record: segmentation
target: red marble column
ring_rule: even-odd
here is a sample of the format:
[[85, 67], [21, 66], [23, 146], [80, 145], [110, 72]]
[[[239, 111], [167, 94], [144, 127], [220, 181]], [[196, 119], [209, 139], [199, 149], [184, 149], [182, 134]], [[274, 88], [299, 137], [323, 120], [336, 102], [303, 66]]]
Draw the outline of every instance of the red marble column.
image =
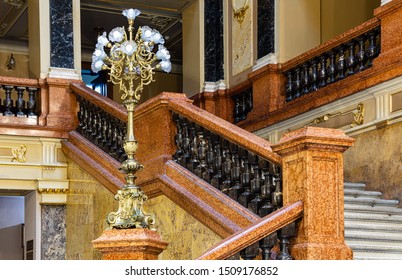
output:
[[277, 145], [272, 146], [273, 150], [283, 157], [283, 203], [285, 204], [301, 200], [304, 204], [304, 209], [301, 221], [297, 223], [297, 237], [292, 241], [290, 249], [291, 255], [296, 259], [311, 259], [315, 260], [330, 259], [352, 259], [353, 255], [352, 250], [345, 244], [344, 235], [344, 205], [343, 182], [343, 152], [353, 145], [354, 139], [347, 136], [340, 130], [314, 127], [307, 127], [285, 134]]
[[159, 234], [155, 231], [147, 229], [113, 229], [109, 230], [105, 230], [99, 238], [93, 241], [93, 247], [102, 253], [102, 260], [154, 260], [158, 259], [158, 255], [167, 247], [168, 243], [162, 240]]

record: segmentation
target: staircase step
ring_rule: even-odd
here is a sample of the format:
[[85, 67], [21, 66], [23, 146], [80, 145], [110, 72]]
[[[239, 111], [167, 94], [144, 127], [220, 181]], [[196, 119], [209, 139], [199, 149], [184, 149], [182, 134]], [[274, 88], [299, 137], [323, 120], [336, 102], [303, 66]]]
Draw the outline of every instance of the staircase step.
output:
[[344, 192], [344, 196], [347, 197], [353, 197], [357, 198], [360, 197], [379, 198], [383, 195], [382, 194], [381, 192], [373, 191], [356, 190], [352, 189], [345, 189]]
[[347, 190], [345, 189], [358, 190], [364, 190], [366, 186], [366, 184], [362, 183], [356, 183], [344, 182], [344, 189]]
[[381, 206], [360, 205], [358, 204], [345, 204], [344, 208], [345, 210], [345, 214], [350, 211], [357, 212], [375, 214], [400, 215], [402, 215], [402, 208], [393, 207]]
[[364, 212], [359, 212], [345, 211], [344, 215], [345, 219], [345, 223], [347, 221], [352, 221], [373, 222], [388, 222], [400, 224], [402, 223], [402, 216], [397, 214], [376, 213]]
[[383, 243], [381, 244], [385, 245], [389, 244], [398, 245], [402, 252], [402, 231], [390, 232], [379, 232], [371, 231], [353, 230], [349, 230], [345, 232], [345, 239], [350, 241], [357, 242], [363, 242], [362, 244], [374, 243], [377, 244]]
[[402, 235], [402, 223], [398, 223], [392, 220], [389, 222], [381, 220], [378, 221], [374, 220], [369, 221], [353, 220], [346, 220], [345, 218], [345, 228], [347, 228], [349, 232], [350, 231], [354, 231], [359, 230], [371, 232], [376, 232], [381, 234], [383, 232], [400, 232]]
[[358, 260], [402, 260], [402, 250], [399, 246], [388, 245], [386, 246], [373, 244], [367, 245], [363, 245], [352, 243], [347, 243], [349, 247], [351, 247], [353, 251], [353, 259]]
[[366, 197], [356, 197], [358, 198], [352, 197], [347, 197], [349, 196], [345, 197], [344, 196], [345, 207], [347, 203], [348, 204], [356, 204], [374, 206], [383, 206], [396, 207], [400, 204], [398, 200], [389, 200], [376, 198]]

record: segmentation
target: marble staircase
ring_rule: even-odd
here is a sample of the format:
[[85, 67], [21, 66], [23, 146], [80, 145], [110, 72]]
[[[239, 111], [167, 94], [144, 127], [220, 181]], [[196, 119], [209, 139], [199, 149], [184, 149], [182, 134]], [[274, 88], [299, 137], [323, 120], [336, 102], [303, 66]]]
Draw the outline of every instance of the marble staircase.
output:
[[381, 198], [382, 193], [374, 191], [365, 191], [365, 184], [357, 183], [344, 183], [345, 210], [345, 239], [347, 244], [352, 248], [354, 255], [354, 259], [361, 260], [367, 260], [371, 259], [376, 260], [402, 260], [402, 208], [398, 208], [399, 201], [395, 200], [386, 200]]

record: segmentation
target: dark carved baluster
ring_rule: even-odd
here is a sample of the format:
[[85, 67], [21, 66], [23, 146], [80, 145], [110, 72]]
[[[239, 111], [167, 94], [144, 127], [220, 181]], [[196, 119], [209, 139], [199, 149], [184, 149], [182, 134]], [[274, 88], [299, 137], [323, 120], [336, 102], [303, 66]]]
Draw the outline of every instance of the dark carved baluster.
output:
[[240, 255], [242, 259], [247, 260], [254, 260], [257, 256], [259, 253], [259, 242], [257, 242], [240, 251]]
[[295, 71], [294, 85], [294, 89], [295, 95], [294, 93], [294, 98], [299, 98], [301, 95], [301, 86], [300, 73], [300, 69], [298, 68], [296, 68]]
[[[272, 164], [270, 164], [266, 161], [264, 163], [263, 171], [264, 181], [262, 186], [261, 187], [261, 196], [264, 201], [264, 203], [260, 209], [259, 208], [259, 213], [258, 213], [260, 217], [263, 217], [273, 212], [276, 208], [272, 201], [271, 197], [275, 190], [274, 189], [273, 178], [274, 178], [273, 174], [270, 173], [270, 165], [272, 166]], [[274, 168], [271, 168], [271, 173], [273, 169]]]
[[304, 63], [302, 66], [302, 94], [307, 94], [309, 91], [309, 87], [310, 83], [309, 78], [309, 72], [308, 63]]
[[338, 52], [338, 56], [337, 71], [338, 74], [337, 79], [340, 80], [344, 78], [345, 78], [346, 72], [345, 54], [345, 47], [342, 45], [337, 48]]
[[112, 133], [111, 140], [111, 144], [112, 144], [110, 148], [109, 155], [112, 155], [110, 156], [115, 157], [115, 155], [118, 149], [117, 142], [117, 137], [118, 133], [117, 128], [117, 120], [113, 118], [111, 121], [111, 129]]
[[81, 96], [77, 95], [77, 101], [79, 105], [79, 110], [77, 114], [78, 119], [79, 123], [76, 129], [81, 135], [82, 133], [82, 129], [84, 125], [83, 120], [84, 122], [84, 110], [85, 112], [84, 100]]
[[185, 119], [182, 124], [183, 135], [182, 146], [183, 151], [183, 155], [179, 162], [183, 167], [186, 167], [188, 162], [190, 158], [190, 148], [191, 140], [189, 134], [188, 122]]
[[329, 55], [329, 64], [327, 70], [329, 79], [329, 83], [332, 83], [336, 81], [336, 70], [335, 59], [335, 55], [334, 51], [330, 51], [328, 57]]
[[347, 74], [350, 75], [354, 74], [355, 72], [356, 62], [356, 58], [355, 53], [356, 45], [354, 40], [353, 40], [347, 44], [348, 50], [348, 57], [346, 61], [346, 65], [348, 70]]
[[241, 175], [241, 181], [242, 189], [245, 191], [239, 196], [238, 201], [239, 203], [246, 208], [248, 208], [248, 205], [251, 200], [253, 196], [251, 189], [250, 183], [251, 179], [251, 174], [250, 169], [249, 158], [248, 160], [249, 155], [247, 150], [244, 151], [243, 160], [243, 171]]
[[278, 240], [277, 233], [275, 232], [264, 238], [260, 241], [260, 247], [262, 251], [262, 258], [263, 260], [267, 260], [276, 259], [276, 255], [272, 252], [272, 248], [278, 243]]
[[326, 68], [327, 70], [326, 64], [327, 58], [325, 55], [321, 55], [319, 58], [320, 67], [319, 72], [319, 87], [323, 87], [327, 85], [327, 73]]
[[283, 197], [282, 191], [281, 178], [280, 174], [279, 167], [273, 166], [273, 170], [272, 174], [274, 174], [272, 178], [273, 178], [273, 183], [275, 190], [272, 194], [272, 198], [271, 198], [273, 203], [277, 208], [282, 207]]
[[377, 42], [377, 37], [379, 34], [379, 29], [375, 29], [368, 33], [369, 39], [369, 46], [367, 50], [367, 53], [368, 63], [367, 67], [371, 67], [373, 59], [377, 57], [379, 53], [379, 48], [377, 45], [376, 40]]
[[124, 162], [125, 159], [126, 161], [127, 156], [125, 152], [123, 147], [125, 138], [126, 130], [126, 123], [122, 121], [119, 120], [118, 123], [118, 128], [117, 145], [119, 148], [116, 152], [116, 159], [120, 162]]
[[37, 88], [34, 88], [28, 87], [28, 100], [27, 105], [28, 113], [28, 117], [32, 117], [33, 118], [37, 117], [36, 108], [37, 101], [36, 103], [37, 97], [36, 99], [37, 92]]
[[357, 61], [357, 71], [362, 71], [367, 68], [365, 66], [365, 65], [367, 61], [366, 53], [365, 51], [365, 47], [366, 37], [363, 35], [357, 39], [358, 41], [359, 50], [356, 55]]
[[240, 166], [239, 153], [237, 145], [233, 145], [232, 149], [231, 150], [233, 161], [233, 165], [231, 171], [231, 179], [232, 185], [229, 190], [228, 194], [233, 200], [238, 201], [238, 198], [242, 191], [240, 182], [241, 170]]
[[204, 134], [201, 130], [197, 132], [198, 135], [196, 141], [196, 153], [199, 164], [198, 165], [193, 172], [201, 179], [204, 173], [207, 169], [206, 159], [206, 155], [208, 148], [208, 144], [205, 138], [204, 139]]
[[231, 178], [232, 160], [228, 141], [224, 139], [223, 150], [223, 159], [224, 157], [223, 166], [223, 172], [224, 180], [222, 183], [221, 187], [221, 191], [226, 194], [228, 194], [228, 192], [231, 186]]
[[97, 144], [96, 141], [96, 139], [101, 128], [100, 119], [101, 121], [100, 114], [100, 109], [96, 107], [94, 107], [93, 113], [91, 134], [89, 136], [93, 143]]
[[188, 169], [193, 172], [198, 165], [199, 163], [197, 156], [197, 145], [196, 128], [194, 123], [189, 123], [189, 129], [190, 147], [189, 145], [190, 151], [190, 159], [188, 163], [187, 164], [187, 169]]
[[215, 140], [214, 151], [215, 156], [214, 159], [214, 167], [215, 173], [212, 179], [211, 180], [211, 185], [215, 187], [217, 189], [221, 189], [221, 185], [223, 178], [222, 170], [223, 168], [223, 152], [221, 147], [222, 147], [220, 142], [221, 140], [218, 136]]
[[205, 132], [206, 136], [206, 140], [208, 144], [207, 146], [207, 150], [205, 159], [206, 165], [206, 169], [202, 176], [203, 179], [209, 183], [211, 183], [211, 180], [215, 172], [214, 167], [214, 145], [215, 141], [213, 140], [214, 136], [208, 131]]
[[240, 97], [239, 95], [235, 95], [234, 97], [233, 95], [234, 107], [234, 123], [238, 123], [241, 119], [241, 110]]
[[254, 197], [248, 205], [248, 209], [254, 213], [257, 214], [259, 213], [259, 210], [262, 204], [263, 200], [260, 194], [261, 192], [261, 182], [262, 184], [261, 172], [260, 168], [258, 164], [258, 158], [259, 157], [255, 156], [255, 161], [253, 164], [253, 178], [250, 183], [251, 191], [252, 192]]
[[19, 117], [24, 117], [26, 116], [24, 112], [25, 107], [25, 103], [24, 96], [25, 87], [16, 87], [17, 93], [17, 99], [16, 103], [17, 111], [16, 116]]
[[294, 93], [293, 80], [292, 72], [290, 71], [289, 71], [286, 73], [287, 77], [286, 94], [286, 102], [293, 100], [294, 96], [293, 98]]
[[311, 75], [310, 80], [311, 82], [310, 91], [316, 91], [318, 88], [317, 84], [318, 76], [317, 67], [317, 63], [316, 59], [312, 59], [311, 62]]
[[4, 114], [4, 116], [14, 116], [13, 112], [11, 110], [13, 106], [13, 101], [11, 97], [12, 91], [14, 87], [12, 86], [6, 86], [8, 85], [4, 86], [3, 87], [5, 91], [5, 97], [4, 102], [3, 104], [5, 109]]
[[295, 227], [295, 223], [291, 223], [278, 231], [278, 238], [280, 242], [280, 253], [277, 257], [278, 260], [291, 260], [293, 259], [289, 253], [288, 249], [289, 243], [290, 238], [294, 237], [296, 231]]
[[181, 119], [179, 115], [177, 114], [173, 114], [173, 119], [176, 124], [176, 128], [177, 130], [174, 139], [176, 146], [176, 151], [173, 157], [174, 160], [179, 163], [183, 155], [183, 149], [182, 145], [183, 137], [183, 132]]

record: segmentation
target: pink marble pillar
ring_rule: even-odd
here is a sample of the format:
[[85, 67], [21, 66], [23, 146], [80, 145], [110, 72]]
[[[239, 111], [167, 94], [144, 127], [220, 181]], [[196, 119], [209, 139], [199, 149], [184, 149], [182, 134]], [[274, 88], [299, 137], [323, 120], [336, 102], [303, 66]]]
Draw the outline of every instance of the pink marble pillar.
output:
[[339, 130], [314, 127], [305, 127], [285, 134], [277, 145], [272, 146], [274, 151], [283, 157], [283, 204], [295, 202], [301, 200], [304, 204], [303, 217], [297, 224], [297, 237], [293, 239], [290, 248], [291, 255], [296, 259], [352, 259], [353, 255], [352, 250], [345, 244], [344, 235], [344, 205], [343, 182], [343, 152], [353, 144], [354, 140]]
[[161, 252], [166, 249], [168, 243], [162, 240], [159, 234], [155, 231], [147, 229], [113, 229], [109, 230], [105, 230], [100, 237], [92, 242], [94, 248], [102, 253], [102, 260], [156, 260]]

